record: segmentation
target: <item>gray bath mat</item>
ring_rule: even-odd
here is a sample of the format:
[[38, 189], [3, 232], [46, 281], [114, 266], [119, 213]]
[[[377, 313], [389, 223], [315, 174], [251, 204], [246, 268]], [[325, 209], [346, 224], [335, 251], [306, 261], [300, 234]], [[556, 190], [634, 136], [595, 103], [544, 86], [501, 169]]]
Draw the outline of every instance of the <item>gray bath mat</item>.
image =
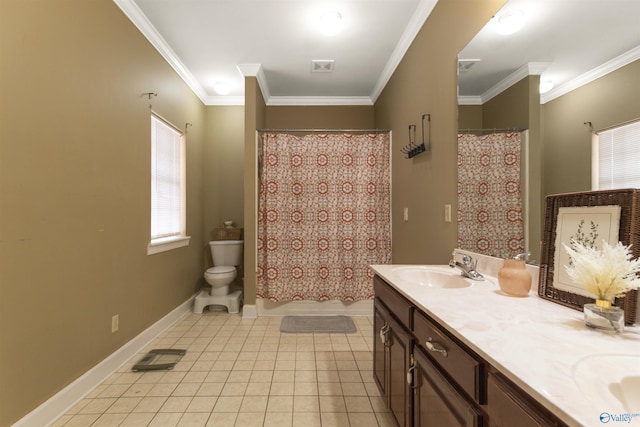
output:
[[284, 333], [355, 333], [357, 329], [352, 319], [347, 316], [285, 316], [281, 322], [280, 331]]

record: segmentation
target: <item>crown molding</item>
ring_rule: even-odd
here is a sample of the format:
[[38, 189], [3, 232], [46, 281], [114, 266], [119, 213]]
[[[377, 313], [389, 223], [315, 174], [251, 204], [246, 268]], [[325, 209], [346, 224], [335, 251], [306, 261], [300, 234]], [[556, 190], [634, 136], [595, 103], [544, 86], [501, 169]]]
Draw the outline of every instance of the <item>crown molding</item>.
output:
[[395, 71], [404, 56], [411, 45], [435, 6], [438, 0], [421, 0], [416, 9], [409, 23], [384, 68], [370, 96], [371, 102], [375, 103]]
[[559, 86], [544, 94], [541, 94], [541, 104], [544, 104], [570, 92], [595, 80], [621, 68], [639, 59], [640, 59], [640, 45], [601, 65]]
[[161, 55], [178, 74], [200, 100], [206, 104], [206, 100], [208, 96], [202, 87], [191, 73], [180, 60], [178, 57], [136, 4], [131, 0], [113, 0], [114, 2], [147, 39]]
[[367, 96], [337, 96], [333, 97], [327, 96], [311, 96], [307, 97], [289, 96], [273, 96], [268, 99], [267, 106], [347, 106], [351, 105], [366, 106], [372, 106], [373, 102], [371, 98]]
[[483, 103], [481, 96], [458, 96], [458, 105], [482, 105]]
[[244, 77], [256, 77], [256, 78], [264, 100], [267, 105], [270, 98], [270, 93], [265, 75], [261, 64], [238, 64], [236, 66], [240, 72]]
[[524, 65], [509, 75], [504, 79], [486, 91], [480, 96], [483, 103], [487, 102], [507, 89], [530, 75], [539, 75], [551, 64], [544, 62], [531, 62]]

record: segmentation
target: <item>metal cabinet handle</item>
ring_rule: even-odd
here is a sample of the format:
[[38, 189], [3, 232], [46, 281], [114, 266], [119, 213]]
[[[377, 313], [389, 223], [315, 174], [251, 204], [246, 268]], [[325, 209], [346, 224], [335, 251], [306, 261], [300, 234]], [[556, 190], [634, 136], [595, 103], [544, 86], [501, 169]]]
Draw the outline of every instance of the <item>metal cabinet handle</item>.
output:
[[412, 385], [413, 381], [413, 370], [415, 369], [415, 365], [412, 365], [408, 370], [406, 376], [406, 380], [408, 385]]
[[380, 338], [382, 342], [382, 343], [386, 345], [387, 339], [386, 335], [389, 329], [389, 326], [386, 322], [381, 328], [379, 332]]
[[445, 359], [448, 355], [448, 353], [446, 349], [437, 347], [436, 345], [437, 343], [433, 341], [431, 337], [429, 337], [427, 341], [425, 343], [426, 348], [430, 351], [433, 352], [441, 353]]

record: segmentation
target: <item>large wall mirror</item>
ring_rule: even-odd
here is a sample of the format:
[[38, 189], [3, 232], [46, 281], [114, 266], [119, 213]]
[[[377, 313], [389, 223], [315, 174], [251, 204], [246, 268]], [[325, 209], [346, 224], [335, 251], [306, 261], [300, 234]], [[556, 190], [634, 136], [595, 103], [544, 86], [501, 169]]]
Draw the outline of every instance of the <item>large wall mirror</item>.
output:
[[[459, 133], [485, 135], [502, 131], [527, 130], [520, 158], [523, 217], [526, 223], [523, 233], [527, 240], [526, 247], [534, 263], [539, 262], [546, 195], [591, 190], [591, 138], [593, 132], [640, 118], [640, 0], [508, 0], [501, 9], [459, 54], [458, 76], [459, 96]], [[523, 27], [511, 34], [498, 34], [498, 27], [508, 21], [524, 17]], [[496, 254], [489, 244], [486, 251], [474, 249], [479, 252], [505, 257], [505, 252]]]

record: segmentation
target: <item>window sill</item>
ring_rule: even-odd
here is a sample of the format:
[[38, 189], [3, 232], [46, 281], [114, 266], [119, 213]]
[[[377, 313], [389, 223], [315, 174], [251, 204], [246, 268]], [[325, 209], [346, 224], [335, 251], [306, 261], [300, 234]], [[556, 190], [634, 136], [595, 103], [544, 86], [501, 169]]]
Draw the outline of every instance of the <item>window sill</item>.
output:
[[170, 237], [152, 240], [148, 245], [147, 250], [147, 255], [151, 255], [179, 248], [189, 246], [190, 236], [178, 236], [176, 237]]

